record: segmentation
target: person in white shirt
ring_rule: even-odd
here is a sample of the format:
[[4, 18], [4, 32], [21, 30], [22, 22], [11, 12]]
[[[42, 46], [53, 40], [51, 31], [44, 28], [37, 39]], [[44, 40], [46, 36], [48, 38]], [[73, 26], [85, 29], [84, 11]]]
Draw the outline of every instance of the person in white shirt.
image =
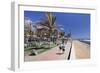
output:
[[65, 50], [65, 45], [64, 44], [60, 44], [59, 48], [62, 54], [64, 54]]

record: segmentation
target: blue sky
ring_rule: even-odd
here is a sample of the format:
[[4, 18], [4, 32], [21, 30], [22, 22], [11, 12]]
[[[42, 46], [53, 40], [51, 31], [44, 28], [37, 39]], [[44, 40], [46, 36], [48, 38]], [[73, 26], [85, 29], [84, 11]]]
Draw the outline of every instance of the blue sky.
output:
[[[90, 14], [76, 13], [61, 13], [57, 12], [55, 13], [54, 11], [53, 15], [56, 16], [56, 24], [59, 24], [57, 25], [62, 26], [60, 27], [65, 29], [63, 31], [67, 33], [70, 32], [72, 33], [72, 37], [75, 38], [88, 38], [89, 40], [90, 36]], [[30, 19], [33, 23], [41, 20], [46, 18], [46, 16], [45, 12], [41, 12], [29, 11], [24, 11], [24, 17], [26, 17]]]

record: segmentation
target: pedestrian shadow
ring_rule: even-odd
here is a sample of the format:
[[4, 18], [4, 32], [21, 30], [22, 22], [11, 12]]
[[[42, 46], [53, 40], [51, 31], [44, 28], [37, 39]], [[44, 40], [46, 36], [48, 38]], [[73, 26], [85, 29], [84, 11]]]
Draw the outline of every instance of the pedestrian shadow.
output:
[[61, 55], [65, 53], [56, 53], [57, 55]]

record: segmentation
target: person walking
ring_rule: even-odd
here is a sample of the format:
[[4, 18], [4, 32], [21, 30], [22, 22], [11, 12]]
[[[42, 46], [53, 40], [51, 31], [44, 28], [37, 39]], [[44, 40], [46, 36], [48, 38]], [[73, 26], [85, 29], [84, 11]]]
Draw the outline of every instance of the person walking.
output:
[[65, 46], [62, 42], [59, 47], [61, 53], [64, 54], [65, 50]]

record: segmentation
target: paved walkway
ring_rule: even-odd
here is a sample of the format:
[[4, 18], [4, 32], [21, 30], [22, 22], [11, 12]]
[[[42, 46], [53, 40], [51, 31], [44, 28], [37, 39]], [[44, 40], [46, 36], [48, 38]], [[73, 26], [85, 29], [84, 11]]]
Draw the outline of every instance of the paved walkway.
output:
[[[65, 60], [66, 58], [66, 61], [68, 57], [71, 44], [69, 41], [65, 46], [66, 49], [64, 54], [60, 53], [62, 52], [60, 51], [58, 46], [47, 51], [35, 56], [30, 56], [26, 55], [25, 57], [25, 61], [41, 61], [54, 60]], [[86, 44], [76, 40], [74, 40], [72, 46], [71, 54], [70, 59], [70, 60], [81, 59], [85, 59], [90, 58], [90, 45]]]
[[75, 60], [76, 58], [76, 54], [74, 44], [73, 42], [72, 47], [71, 53], [70, 60]]
[[42, 53], [36, 56], [25, 56], [25, 61], [38, 61], [47, 60], [45, 61], [50, 60], [62, 60], [67, 59], [69, 52], [70, 45], [71, 45], [69, 41], [65, 46], [65, 50], [66, 49], [64, 54], [60, 53], [62, 52], [60, 51], [58, 46], [54, 48], [52, 48], [52, 49]]

